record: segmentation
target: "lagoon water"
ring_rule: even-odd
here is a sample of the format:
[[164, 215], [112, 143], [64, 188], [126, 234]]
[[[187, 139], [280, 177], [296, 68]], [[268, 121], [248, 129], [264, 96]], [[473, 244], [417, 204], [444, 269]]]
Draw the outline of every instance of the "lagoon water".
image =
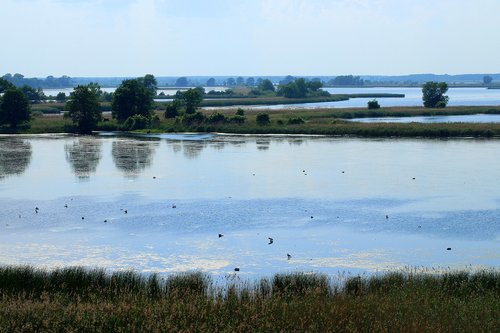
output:
[[500, 115], [496, 114], [472, 114], [470, 115], [462, 115], [440, 116], [423, 116], [401, 117], [385, 117], [363, 118], [357, 118], [349, 119], [349, 121], [368, 123], [409, 123], [413, 122], [420, 123], [500, 123]]
[[[405, 87], [376, 87], [372, 88], [325, 88], [323, 89], [333, 94], [368, 94], [385, 93], [404, 94], [405, 98], [377, 98], [379, 104], [383, 107], [414, 106], [422, 106], [422, 93], [421, 88]], [[448, 106], [500, 106], [500, 89], [474, 88], [450, 88], [447, 94], [450, 98]], [[244, 106], [244, 108], [260, 109], [305, 108], [311, 108], [332, 107], [337, 108], [366, 107], [368, 101], [374, 98], [353, 98], [346, 101], [335, 102], [309, 103], [286, 105], [260, 106]], [[61, 91], [69, 95], [73, 88], [64, 88], [62, 89], [44, 89], [44, 94], [54, 96]], [[179, 90], [179, 88], [158, 88], [158, 94], [162, 92], [168, 95], [173, 95]], [[223, 91], [227, 87], [205, 87], [206, 91], [210, 90]], [[114, 92], [117, 88], [102, 88], [103, 91]], [[168, 102], [172, 100], [158, 99], [157, 102]]]
[[43, 135], [37, 136], [0, 136], [0, 264], [31, 264], [44, 267], [79, 265], [167, 273], [191, 270], [201, 270], [217, 275], [230, 274], [239, 266], [239, 275], [251, 278], [286, 271], [343, 272], [355, 273], [405, 269], [411, 267], [427, 270], [500, 267], [500, 211], [500, 140], [428, 140], [416, 139], [396, 140], [290, 136], [240, 136], [201, 134], [173, 134], [142, 136], [119, 136], [109, 132], [96, 136]]

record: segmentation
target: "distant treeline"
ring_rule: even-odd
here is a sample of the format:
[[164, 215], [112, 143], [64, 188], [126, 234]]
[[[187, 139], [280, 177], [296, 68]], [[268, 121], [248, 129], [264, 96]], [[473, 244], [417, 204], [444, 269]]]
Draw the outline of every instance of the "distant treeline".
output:
[[24, 75], [17, 73], [13, 75], [7, 72], [2, 78], [7, 81], [11, 83], [17, 87], [28, 86], [35, 88], [66, 88], [74, 86], [72, 80], [69, 76], [64, 76], [57, 78], [53, 76], [47, 76], [45, 79], [41, 78], [25, 78]]
[[[271, 81], [274, 85], [287, 84], [299, 78], [303, 78], [307, 81], [320, 82], [327, 86], [348, 86], [358, 87], [363, 86], [367, 87], [380, 86], [420, 86], [427, 81], [445, 82], [450, 85], [463, 86], [497, 86], [500, 82], [500, 74], [464, 74], [458, 75], [412, 74], [410, 75], [389, 76], [379, 75], [350, 75], [328, 76], [226, 76], [187, 76], [175, 77], [161, 76], [156, 78], [159, 87], [193, 87], [200, 86], [213, 87], [217, 86], [232, 87], [241, 86], [254, 87], [258, 86], [265, 80]], [[61, 77], [48, 76], [44, 78], [27, 78], [17, 72], [16, 74], [5, 74], [3, 78], [18, 87], [25, 85], [35, 88], [69, 88], [79, 85], [86, 85], [92, 82], [98, 84], [102, 87], [118, 87], [122, 81], [131, 77], [70, 77], [65, 75]]]

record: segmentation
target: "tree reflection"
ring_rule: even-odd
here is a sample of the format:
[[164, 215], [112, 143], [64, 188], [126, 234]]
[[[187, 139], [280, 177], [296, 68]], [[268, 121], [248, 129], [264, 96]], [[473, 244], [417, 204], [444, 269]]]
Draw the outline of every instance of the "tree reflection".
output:
[[183, 141], [183, 152], [184, 156], [190, 159], [194, 159], [198, 157], [204, 149], [206, 145], [206, 141]]
[[0, 138], [0, 179], [13, 175], [19, 175], [25, 172], [31, 161], [32, 151], [31, 143], [28, 141], [13, 137], [6, 137], [4, 138]]
[[112, 152], [113, 160], [117, 168], [124, 173], [125, 177], [130, 178], [135, 178], [148, 167], [151, 165], [153, 156], [155, 149], [158, 145], [158, 141], [144, 140], [135, 139], [131, 140], [127, 139], [118, 139], [112, 143]]
[[270, 143], [272, 142], [268, 139], [259, 139], [257, 140], [256, 141], [257, 149], [260, 150], [268, 150], [270, 147]]
[[92, 173], [95, 173], [100, 160], [102, 156], [102, 143], [99, 139], [88, 137], [83, 137], [70, 144], [65, 144], [66, 159], [69, 163], [74, 174], [81, 179], [88, 179]]

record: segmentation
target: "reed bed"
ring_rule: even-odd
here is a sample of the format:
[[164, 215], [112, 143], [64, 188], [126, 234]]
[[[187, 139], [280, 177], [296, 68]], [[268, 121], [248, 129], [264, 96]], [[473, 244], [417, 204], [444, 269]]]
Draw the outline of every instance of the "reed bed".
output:
[[112, 331], [143, 332], [195, 331], [200, 332], [278, 332], [282, 331], [305, 332], [369, 332], [405, 331], [414, 332], [431, 331], [435, 332], [478, 331], [495, 332], [500, 326], [500, 273], [494, 270], [477, 272], [447, 272], [440, 274], [408, 273], [389, 273], [370, 276], [352, 276], [345, 280], [320, 274], [290, 273], [253, 281], [240, 280], [231, 275], [215, 284], [210, 275], [198, 272], [163, 277], [156, 274], [144, 275], [132, 272], [107, 272], [100, 269], [66, 268], [50, 271], [26, 267], [2, 267], [0, 271], [0, 332], [28, 332], [43, 331], [56, 332], [81, 331], [108, 332]]

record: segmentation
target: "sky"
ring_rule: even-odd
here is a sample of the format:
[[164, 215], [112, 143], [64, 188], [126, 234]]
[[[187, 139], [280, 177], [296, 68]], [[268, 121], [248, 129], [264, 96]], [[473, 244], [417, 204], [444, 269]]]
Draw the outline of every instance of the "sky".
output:
[[0, 73], [21, 73], [28, 77], [62, 76], [138, 76], [150, 73], [156, 76], [279, 75], [392, 75], [426, 73], [447, 74], [476, 73], [500, 73], [500, 39], [498, 31], [499, 0], [205, 0], [0, 0], [0, 28], [1, 33]]

